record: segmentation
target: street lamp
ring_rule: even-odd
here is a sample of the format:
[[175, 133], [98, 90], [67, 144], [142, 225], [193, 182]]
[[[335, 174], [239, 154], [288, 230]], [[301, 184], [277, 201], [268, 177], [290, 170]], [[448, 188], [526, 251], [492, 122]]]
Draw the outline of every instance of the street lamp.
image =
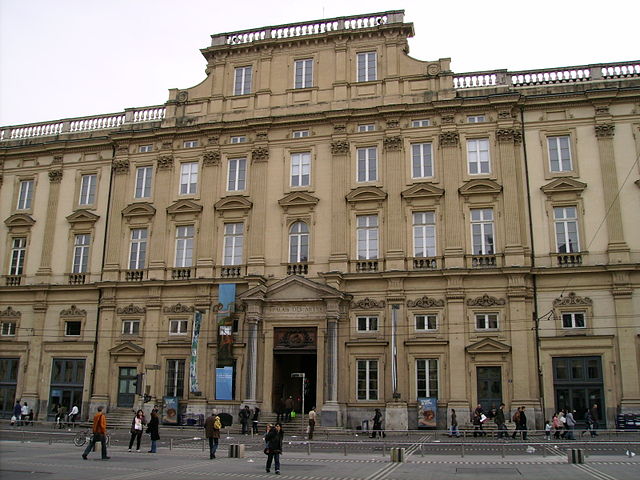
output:
[[295, 372], [291, 374], [291, 378], [300, 378], [302, 379], [301, 388], [302, 408], [301, 417], [302, 433], [304, 436], [304, 427], [305, 395], [304, 388], [305, 390], [305, 373], [303, 372]]

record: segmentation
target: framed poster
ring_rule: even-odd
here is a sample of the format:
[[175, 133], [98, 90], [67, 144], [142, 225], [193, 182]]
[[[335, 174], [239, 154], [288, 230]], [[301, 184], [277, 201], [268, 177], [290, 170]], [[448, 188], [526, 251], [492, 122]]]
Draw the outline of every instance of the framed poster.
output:
[[163, 399], [164, 407], [162, 417], [162, 422], [165, 424], [169, 424], [178, 425], [178, 408], [179, 406], [178, 401], [178, 397], [174, 397], [164, 396]]
[[436, 424], [437, 404], [437, 397], [423, 397], [417, 399], [418, 403], [418, 428], [436, 428]]

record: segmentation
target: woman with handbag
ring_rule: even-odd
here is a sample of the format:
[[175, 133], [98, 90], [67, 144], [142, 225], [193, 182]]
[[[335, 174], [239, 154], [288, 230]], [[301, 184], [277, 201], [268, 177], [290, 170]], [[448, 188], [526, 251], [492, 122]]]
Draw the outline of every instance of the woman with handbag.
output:
[[151, 445], [150, 449], [148, 453], [157, 453], [157, 442], [160, 438], [159, 433], [159, 423], [158, 410], [154, 408], [151, 413], [151, 418], [147, 428], [147, 432], [150, 436], [151, 441]]
[[146, 425], [146, 421], [142, 410], [138, 410], [134, 418], [133, 418], [130, 431], [131, 435], [128, 450], [131, 453], [134, 440], [136, 440], [136, 451], [139, 452], [140, 450], [140, 446], [143, 430], [144, 425]]

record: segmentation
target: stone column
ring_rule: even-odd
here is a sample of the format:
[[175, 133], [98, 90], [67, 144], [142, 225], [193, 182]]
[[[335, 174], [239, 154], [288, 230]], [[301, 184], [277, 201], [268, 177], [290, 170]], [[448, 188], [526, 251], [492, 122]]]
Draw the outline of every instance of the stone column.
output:
[[[45, 319], [48, 306], [46, 300], [45, 293], [41, 291], [37, 293], [36, 300], [33, 305], [33, 321], [31, 331], [32, 335], [30, 338], [28, 349], [19, 366], [18, 378], [22, 380], [22, 385], [21, 396], [16, 390], [16, 398], [21, 400], [21, 404], [26, 401], [29, 407], [34, 409], [34, 417], [42, 420], [46, 419], [47, 413], [48, 392], [43, 391], [39, 391], [39, 385], [42, 379], [42, 372], [48, 372], [50, 381], [51, 365], [44, 365], [41, 363], [43, 359], [43, 335], [36, 334], [35, 332], [44, 332]], [[21, 316], [21, 312], [15, 312], [14, 315]], [[42, 398], [41, 402], [38, 401]]]
[[504, 266], [521, 266], [525, 263], [522, 233], [520, 229], [521, 223], [521, 214], [519, 196], [524, 193], [520, 190], [521, 184], [516, 181], [518, 166], [516, 162], [516, 151], [522, 140], [522, 135], [518, 130], [511, 128], [506, 129], [498, 129], [496, 135], [499, 145], [499, 157], [503, 180], [502, 184], [504, 203], [504, 227], [505, 231]]
[[[398, 135], [384, 138], [385, 164], [385, 169], [387, 192], [386, 224], [385, 233], [386, 239], [385, 270], [405, 270], [403, 240], [404, 236], [404, 217], [402, 213], [402, 204], [401, 195], [404, 173], [402, 166], [404, 162], [402, 137]], [[388, 126], [397, 127], [397, 121], [389, 121]]]
[[248, 329], [247, 339], [246, 360], [246, 386], [244, 403], [256, 403], [257, 371], [258, 336], [258, 318], [247, 319]]
[[341, 424], [340, 411], [338, 399], [338, 316], [327, 316], [325, 371], [325, 383], [324, 387], [325, 399], [321, 414], [321, 423], [325, 426], [338, 426]]
[[[164, 280], [165, 274], [165, 270], [167, 266], [167, 259], [166, 254], [167, 242], [171, 242], [174, 238], [171, 233], [171, 229], [167, 221], [167, 212], [166, 208], [170, 204], [172, 179], [174, 168], [174, 157], [170, 154], [162, 154], [157, 158], [156, 165], [154, 196], [154, 203], [156, 207], [156, 211], [153, 220], [152, 227], [149, 231], [148, 270], [148, 279]], [[203, 189], [203, 183], [198, 181], [198, 188]], [[173, 258], [172, 254], [169, 258]]]
[[342, 134], [345, 129], [344, 125], [335, 125], [335, 132], [343, 135], [336, 136], [331, 144], [332, 163], [331, 204], [332, 217], [331, 222], [331, 250], [329, 260], [329, 271], [348, 272], [348, 243], [349, 235], [346, 226], [350, 224], [345, 196], [348, 190], [349, 155], [350, 150], [346, 135]]
[[[266, 228], [267, 204], [266, 180], [268, 172], [269, 149], [266, 143], [255, 146], [251, 153], [250, 192], [253, 205], [251, 215], [250, 231], [248, 232], [247, 263], [247, 275], [264, 275], [265, 271], [265, 237], [264, 233]], [[262, 133], [265, 141], [267, 134]], [[258, 136], [262, 136], [259, 132]]]
[[121, 219], [121, 213], [125, 206], [127, 197], [126, 192], [129, 171], [130, 167], [128, 158], [127, 147], [118, 147], [115, 158], [112, 162], [112, 182], [111, 211], [112, 213], [107, 232], [108, 239], [107, 250], [105, 256], [105, 265], [103, 269], [103, 281], [115, 281], [119, 280], [120, 262], [121, 249], [127, 247], [129, 239], [127, 235], [127, 229], [123, 229], [123, 223]]
[[445, 264], [446, 268], [464, 268], [464, 240], [463, 233], [466, 224], [461, 221], [461, 209], [458, 190], [462, 176], [461, 171], [459, 136], [456, 131], [445, 131], [440, 134], [439, 142], [442, 153], [443, 168], [447, 173], [444, 177], [445, 194], [444, 199], [444, 232], [439, 236], [444, 247]]
[[[53, 169], [48, 172], [50, 184], [43, 240], [40, 266], [36, 274], [38, 276], [44, 276], [48, 277], [51, 273], [51, 262], [53, 251], [53, 241], [56, 228], [57, 210], [60, 192], [60, 187], [63, 176], [62, 161], [62, 157], [55, 157], [53, 164]], [[40, 281], [45, 281], [45, 279], [40, 279]]]
[[617, 172], [614, 152], [613, 139], [615, 131], [615, 125], [610, 123], [595, 125], [595, 131], [598, 145], [605, 209], [607, 213], [606, 217], [608, 236], [608, 252], [610, 264], [629, 263], [629, 247], [626, 242], [624, 236], [620, 203], [618, 193], [619, 187], [617, 177]]

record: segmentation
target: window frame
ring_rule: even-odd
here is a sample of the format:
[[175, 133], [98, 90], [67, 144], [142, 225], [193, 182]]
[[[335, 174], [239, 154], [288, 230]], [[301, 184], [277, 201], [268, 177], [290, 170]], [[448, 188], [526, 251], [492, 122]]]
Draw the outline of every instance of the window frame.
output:
[[[368, 214], [356, 215], [356, 256], [358, 260], [375, 260], [379, 259], [380, 251], [380, 225], [379, 216], [376, 212], [375, 214]], [[361, 243], [365, 243], [366, 247], [363, 251], [360, 247]], [[365, 225], [360, 225], [360, 219], [365, 219]], [[375, 219], [375, 225], [370, 225], [371, 219]], [[372, 236], [375, 231], [375, 238]]]
[[[134, 189], [134, 198], [138, 199], [143, 198], [152, 198], [153, 165], [143, 165], [136, 167], [136, 177]], [[137, 193], [140, 191], [140, 194]]]
[[[434, 313], [419, 313], [414, 315], [414, 330], [417, 332], [437, 332], [439, 329], [439, 322], [438, 315]], [[424, 327], [419, 329], [418, 322], [418, 317], [423, 317]], [[429, 320], [433, 320], [434, 325], [431, 329], [429, 325], [430, 324]]]
[[[128, 269], [131, 270], [140, 270], [146, 268], [146, 256], [149, 236], [148, 227], [130, 228], [129, 242]], [[139, 232], [140, 237], [134, 237], [134, 232]], [[134, 245], [136, 245], [135, 252], [135, 260], [133, 259], [134, 251]]]
[[313, 58], [306, 58], [294, 60], [294, 89], [301, 89], [312, 88], [314, 85], [313, 77], [314, 71], [313, 65], [314, 61]]
[[[290, 155], [290, 188], [298, 188], [309, 187], [311, 184], [312, 155], [309, 150], [304, 152], [292, 152]], [[294, 180], [297, 180], [298, 184], [294, 184]], [[298, 170], [297, 174], [293, 171]]]
[[[74, 238], [72, 258], [72, 274], [88, 273], [88, 269], [91, 250], [91, 233], [74, 233]], [[87, 243], [78, 244], [78, 239], [81, 237], [85, 237]], [[78, 251], [81, 254], [78, 256]], [[79, 262], [76, 260], [80, 258]]]
[[[82, 320], [64, 320], [64, 337], [80, 337], [82, 334]], [[77, 327], [77, 333], [70, 333], [70, 327]]]
[[[475, 332], [500, 331], [500, 314], [497, 312], [474, 312], [473, 317], [474, 321]], [[495, 327], [491, 327], [491, 321], [490, 316], [495, 316]], [[480, 326], [479, 323], [480, 317], [482, 317], [484, 326]]]
[[375, 51], [357, 52], [356, 59], [356, 82], [365, 82], [376, 81], [378, 80], [377, 63], [377, 52]]
[[19, 180], [18, 187], [18, 191], [16, 203], [16, 211], [31, 211], [33, 207], [33, 204], [35, 192], [35, 178], [27, 178]]
[[[123, 335], [136, 336], [140, 336], [140, 319], [122, 319], [122, 325], [121, 334]], [[131, 328], [124, 328], [128, 324]], [[133, 328], [134, 325], [137, 325], [137, 328]]]
[[1, 323], [0, 336], [16, 336], [17, 328], [17, 322], [13, 321], [2, 321]]
[[359, 133], [371, 132], [376, 131], [376, 127], [374, 123], [368, 123], [366, 124], [358, 124], [357, 127], [356, 131]]
[[[355, 321], [356, 331], [359, 333], [366, 333], [379, 332], [380, 328], [379, 315], [356, 315]], [[361, 320], [363, 320], [364, 326], [366, 328], [361, 328]], [[373, 323], [375, 328], [371, 328]]]
[[[10, 237], [11, 241], [10, 255], [8, 264], [9, 268], [9, 272], [8, 275], [15, 276], [23, 275], [26, 267], [27, 243], [27, 236], [16, 236], [14, 237]], [[17, 245], [16, 242], [21, 242], [21, 245]]]
[[[411, 144], [411, 176], [412, 180], [421, 179], [433, 178], [435, 169], [434, 167], [433, 148], [432, 142], [416, 142]], [[425, 147], [428, 146], [428, 155], [425, 155]], [[416, 168], [417, 166], [420, 174], [416, 175]]]
[[138, 153], [148, 153], [153, 151], [153, 145], [151, 144], [147, 144], [143, 145], [139, 145], [138, 148]]
[[[416, 398], [421, 398], [438, 397], [440, 392], [440, 380], [439, 375], [440, 371], [439, 366], [440, 363], [438, 358], [415, 358], [415, 378]], [[423, 381], [424, 383], [424, 389], [420, 385], [421, 380], [420, 377], [420, 369], [419, 364], [424, 361], [424, 367], [425, 377]], [[435, 363], [435, 381], [436, 385], [434, 389], [432, 389], [431, 383], [433, 379], [431, 378], [432, 368], [432, 363]]]
[[[556, 254], [562, 254], [581, 253], [580, 236], [579, 207], [575, 204], [569, 205], [552, 205], [554, 241]], [[577, 249], [561, 252], [559, 242], [558, 244], [559, 237], [558, 224], [560, 223], [564, 224], [563, 232], [562, 232], [565, 242], [565, 250], [567, 244], [571, 245], [571, 239], [569, 236], [571, 232], [568, 229], [568, 223], [575, 223], [575, 238], [577, 245]], [[575, 217], [556, 218], [556, 213], [559, 208], [565, 211], [572, 207], [575, 211]]]
[[488, 120], [486, 120], [486, 115], [482, 114], [478, 114], [480, 115], [468, 115], [467, 118], [467, 122], [465, 123], [473, 124], [480, 123], [484, 123]]
[[307, 128], [306, 130], [296, 130], [292, 131], [292, 138], [305, 138], [310, 136], [310, 132]]
[[[310, 238], [309, 227], [307, 222], [300, 220], [294, 222], [290, 225], [288, 233], [289, 247], [289, 263], [305, 263], [309, 261], [309, 244]], [[291, 230], [298, 225], [304, 225], [307, 231], [294, 232]], [[297, 239], [294, 246], [293, 239]], [[303, 254], [306, 249], [306, 255]]]
[[253, 65], [246, 65], [242, 66], [234, 67], [233, 95], [236, 96], [248, 95], [252, 93], [253, 71]]
[[183, 148], [187, 149], [196, 148], [199, 146], [199, 141], [197, 140], [187, 140], [183, 142]]
[[[496, 228], [494, 210], [492, 207], [480, 207], [478, 208], [473, 208], [469, 210], [471, 242], [471, 251], [472, 255], [495, 255], [496, 251], [496, 239], [495, 232]], [[481, 251], [476, 251], [475, 235], [474, 228], [476, 225], [480, 227], [481, 244], [479, 246]], [[492, 243], [486, 243], [487, 237], [486, 226], [490, 224], [491, 230], [491, 235]], [[474, 212], [482, 212], [481, 214], [482, 218], [474, 221]], [[484, 219], [485, 212], [491, 212], [491, 220]]]
[[188, 268], [193, 266], [195, 239], [195, 227], [192, 223], [187, 225], [178, 225], [175, 229], [175, 251], [174, 264], [175, 268]]
[[415, 119], [411, 120], [411, 128], [422, 128], [431, 126], [431, 120], [427, 118], [423, 118], [425, 119]]
[[[417, 211], [411, 212], [412, 216], [412, 224], [413, 258], [428, 258], [437, 256], [437, 227], [436, 223], [437, 219], [436, 212], [432, 210], [426, 211]], [[423, 231], [422, 239], [423, 241], [421, 247], [424, 253], [429, 253], [430, 248], [432, 248], [432, 255], [418, 255], [418, 238], [417, 233], [419, 230]], [[425, 223], [416, 223], [416, 215], [425, 215]], [[433, 238], [433, 247], [427, 245], [429, 238]], [[428, 217], [430, 213], [432, 217], [432, 221], [430, 224]], [[432, 229], [432, 235], [429, 237], [429, 229]]]
[[184, 336], [188, 335], [189, 331], [189, 320], [184, 318], [169, 318], [169, 336]]
[[[166, 371], [164, 389], [166, 396], [176, 397], [180, 399], [184, 397], [185, 389], [185, 385], [186, 359], [166, 359], [165, 363]], [[170, 379], [173, 375], [173, 380], [170, 386]]]
[[[560, 314], [560, 320], [561, 326], [563, 330], [574, 330], [587, 331], [587, 312], [583, 310], [581, 311], [562, 311]], [[578, 315], [582, 316], [582, 326], [577, 325], [576, 316]], [[565, 323], [565, 316], [569, 316], [571, 323], [568, 327]]]
[[363, 183], [378, 182], [378, 163], [377, 146], [369, 146], [365, 147], [356, 147], [356, 183]]
[[[355, 381], [356, 397], [357, 401], [378, 401], [380, 398], [380, 363], [378, 359], [360, 358], [356, 360], [356, 383]], [[364, 367], [364, 375], [365, 389], [360, 388], [361, 375], [361, 363]], [[361, 392], [365, 392], [362, 397]], [[371, 368], [375, 365], [375, 369]], [[375, 378], [373, 378], [373, 374], [375, 374]]]
[[[96, 199], [98, 176], [96, 173], [84, 173], [80, 175], [80, 180], [78, 200], [78, 206], [90, 206], [95, 205]], [[88, 180], [88, 185], [85, 184], [85, 180]]]
[[[547, 164], [548, 169], [551, 174], [560, 174], [573, 173], [575, 169], [574, 168], [573, 154], [571, 136], [570, 134], [560, 134], [556, 135], [547, 135], [546, 139], [548, 166]], [[553, 168], [552, 152], [551, 143], [552, 139], [556, 141], [556, 151], [558, 156], [557, 160], [558, 164], [558, 169]], [[562, 150], [560, 143], [562, 139], [566, 139], [568, 154], [568, 160], [563, 159], [561, 154]], [[569, 164], [569, 168], [563, 168], [563, 164], [567, 160]]]
[[232, 144], [237, 144], [246, 143], [247, 141], [247, 137], [244, 135], [233, 135], [235, 136], [230, 136], [229, 143]]
[[[467, 174], [470, 176], [492, 175], [491, 152], [491, 143], [489, 137], [480, 137], [478, 138], [469, 138], [466, 140], [467, 148]], [[486, 150], [481, 148], [481, 143], [486, 141]], [[483, 161], [482, 156], [482, 152], [486, 152], [486, 161]], [[475, 149], [471, 151], [471, 145], [476, 145]], [[476, 172], [472, 172], [472, 166], [476, 168]], [[486, 171], [483, 171], [483, 167], [486, 163]], [[475, 155], [475, 160], [472, 159]]]
[[[182, 162], [180, 165], [180, 174], [179, 195], [183, 196], [186, 195], [196, 195], [198, 192], [199, 170], [199, 162], [195, 161], [190, 162]], [[189, 167], [189, 171], [185, 170]]]
[[[245, 233], [244, 222], [229, 222], [223, 224], [223, 240], [222, 263], [223, 266], [235, 266], [243, 264], [244, 246], [244, 235]], [[234, 232], [229, 232], [227, 231], [229, 226], [233, 226]], [[231, 255], [226, 255], [229, 248], [231, 251]], [[241, 231], [237, 232], [238, 225]], [[231, 241], [231, 246], [227, 243]], [[230, 264], [228, 260], [228, 259], [230, 259]]]
[[231, 192], [234, 191], [245, 191], [247, 182], [247, 169], [248, 163], [246, 157], [234, 157], [227, 160], [227, 191]]

